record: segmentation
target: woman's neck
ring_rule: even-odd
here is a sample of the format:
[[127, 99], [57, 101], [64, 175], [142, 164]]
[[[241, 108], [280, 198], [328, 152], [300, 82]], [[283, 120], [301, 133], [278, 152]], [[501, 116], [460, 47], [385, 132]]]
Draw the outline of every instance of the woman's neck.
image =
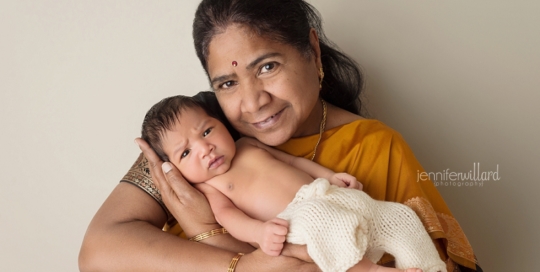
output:
[[[326, 113], [325, 127], [324, 131], [361, 119], [365, 119], [360, 116], [325, 102], [327, 108]], [[308, 118], [304, 123], [297, 131], [292, 137], [295, 138], [313, 135], [320, 134], [321, 121], [323, 123], [323, 108], [322, 104], [320, 100], [318, 100], [313, 110]]]
[[364, 119], [364, 118], [360, 116], [333, 105], [327, 102], [327, 114], [326, 129], [324, 130], [328, 130], [342, 125], [347, 124], [360, 119]]
[[313, 109], [306, 120], [298, 127], [296, 131], [292, 136], [292, 138], [295, 138], [318, 134], [320, 133], [320, 127], [323, 120], [323, 108], [321, 100], [318, 98], [313, 108]]

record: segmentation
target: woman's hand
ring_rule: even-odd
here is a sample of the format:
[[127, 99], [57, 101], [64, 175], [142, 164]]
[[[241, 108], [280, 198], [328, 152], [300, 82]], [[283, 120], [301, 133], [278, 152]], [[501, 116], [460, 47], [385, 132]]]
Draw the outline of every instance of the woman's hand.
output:
[[285, 243], [281, 256], [273, 257], [266, 254], [259, 249], [242, 257], [239, 261], [235, 271], [239, 272], [256, 271], [264, 272], [265, 271], [283, 271], [316, 272], [322, 271], [312, 261], [309, 257], [305, 246], [295, 245]]
[[168, 209], [182, 227], [187, 236], [191, 237], [203, 232], [211, 230], [220, 227], [216, 221], [207, 200], [202, 193], [189, 184], [174, 165], [168, 162], [164, 163], [144, 140], [137, 138], [136, 141], [144, 155], [148, 160], [153, 181], [161, 193], [162, 199]]

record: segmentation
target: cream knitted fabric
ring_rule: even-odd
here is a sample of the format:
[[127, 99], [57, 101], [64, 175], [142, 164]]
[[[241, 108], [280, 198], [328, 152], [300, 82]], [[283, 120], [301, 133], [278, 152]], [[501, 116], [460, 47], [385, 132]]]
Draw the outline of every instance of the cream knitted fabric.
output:
[[381, 258], [384, 252], [392, 254], [396, 260], [396, 267], [401, 269], [408, 268], [421, 268], [425, 272], [446, 272], [446, 265], [439, 257], [438, 253], [431, 239], [425, 230], [421, 222], [412, 209], [402, 204], [374, 200], [365, 193], [359, 190], [341, 188], [332, 185], [325, 179], [317, 179], [310, 184], [303, 186], [297, 193], [295, 198], [278, 217], [289, 221], [289, 232], [286, 241], [296, 244], [306, 244], [308, 253], [323, 272], [345, 271], [360, 261], [365, 256], [375, 263]]

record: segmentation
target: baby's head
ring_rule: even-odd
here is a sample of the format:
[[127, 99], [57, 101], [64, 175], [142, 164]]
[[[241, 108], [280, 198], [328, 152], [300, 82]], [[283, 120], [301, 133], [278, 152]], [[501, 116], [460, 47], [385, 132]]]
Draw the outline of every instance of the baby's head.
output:
[[227, 172], [236, 150], [233, 138], [223, 123], [215, 117], [215, 114], [200, 101], [194, 98], [180, 95], [164, 99], [153, 106], [147, 113], [143, 121], [141, 138], [145, 140], [162, 160], [173, 163], [188, 181], [195, 183], [203, 182], [215, 176]]

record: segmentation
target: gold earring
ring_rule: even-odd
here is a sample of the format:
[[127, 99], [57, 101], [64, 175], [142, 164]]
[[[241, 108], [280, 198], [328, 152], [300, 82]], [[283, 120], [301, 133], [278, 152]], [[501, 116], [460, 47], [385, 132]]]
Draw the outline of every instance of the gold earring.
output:
[[319, 86], [321, 90], [322, 88], [322, 83], [324, 76], [323, 68], [321, 66], [319, 69]]

